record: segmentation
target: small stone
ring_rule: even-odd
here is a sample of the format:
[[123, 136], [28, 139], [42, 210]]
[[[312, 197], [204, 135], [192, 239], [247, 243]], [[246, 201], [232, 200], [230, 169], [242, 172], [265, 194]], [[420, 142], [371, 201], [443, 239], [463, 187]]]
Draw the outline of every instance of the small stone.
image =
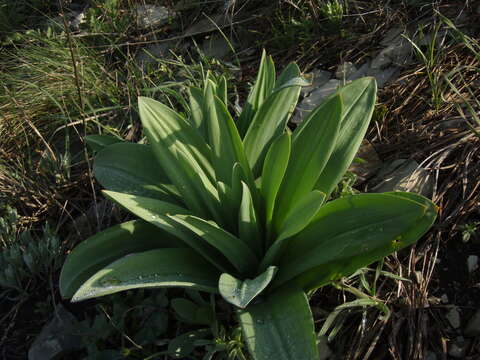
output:
[[403, 65], [408, 59], [410, 55], [411, 51], [411, 45], [406, 39], [402, 38], [397, 38], [394, 42], [379, 52], [377, 56], [372, 60], [371, 67], [373, 69], [382, 69], [386, 67], [391, 64], [398, 65]]
[[353, 161], [348, 170], [354, 173], [357, 177], [357, 184], [360, 184], [368, 179], [373, 176], [382, 163], [376, 151], [373, 146], [368, 140], [364, 139], [361, 144], [359, 149], [355, 157], [358, 161]]
[[447, 294], [443, 294], [441, 297], [441, 301], [443, 304], [447, 304], [449, 300]]
[[399, 27], [394, 27], [387, 31], [387, 32], [384, 37], [381, 41], [380, 44], [383, 46], [389, 46], [390, 44], [398, 39], [404, 31], [404, 29]]
[[340, 85], [341, 85], [341, 81], [336, 79], [331, 79], [322, 86], [315, 90], [311, 92], [309, 96], [300, 103], [294, 116], [291, 122], [299, 123], [309, 115], [311, 111], [321, 104], [328, 96], [335, 92]]
[[457, 307], [453, 306], [451, 308], [445, 316], [447, 320], [448, 320], [452, 327], [456, 329], [460, 327], [460, 315]]
[[319, 360], [327, 360], [332, 354], [332, 352], [328, 345], [328, 341], [326, 336], [319, 336], [317, 339], [317, 346], [319, 354]]
[[51, 322], [44, 326], [40, 334], [39, 334], [30, 348], [28, 354], [28, 360], [49, 360], [57, 358], [65, 353], [83, 348], [82, 337], [76, 334], [78, 322], [76, 318], [60, 304], [56, 307], [55, 316]]
[[135, 8], [137, 15], [137, 23], [140, 28], [146, 28], [163, 25], [168, 22], [171, 17], [175, 14], [167, 8], [163, 6], [151, 5], [150, 3], [145, 5], [139, 5]]
[[476, 311], [476, 313], [470, 319], [465, 329], [465, 335], [470, 337], [479, 336], [480, 334], [480, 309]]
[[330, 80], [332, 76], [330, 72], [319, 69], [316, 69], [311, 72], [303, 75], [303, 76], [307, 81], [311, 82], [311, 85], [307, 86], [301, 88], [301, 93], [303, 97], [307, 97], [311, 92], [318, 88], [322, 86], [328, 81]]
[[382, 88], [387, 82], [397, 77], [400, 72], [400, 68], [397, 66], [390, 66], [385, 69], [371, 68], [367, 71], [367, 76], [372, 76], [376, 78], [378, 88]]
[[469, 255], [467, 259], [467, 263], [468, 271], [471, 273], [478, 269], [478, 256], [476, 255]]
[[437, 356], [434, 352], [430, 351], [427, 351], [425, 355], [425, 356], [424, 360], [437, 360]]
[[368, 72], [370, 69], [371, 62], [370, 60], [361, 65], [360, 68], [358, 70], [350, 74], [350, 75], [347, 79], [347, 81], [352, 81], [358, 79], [362, 77], [367, 76]]
[[202, 44], [203, 52], [206, 56], [219, 59], [223, 58], [231, 52], [231, 48], [229, 44], [223, 36], [219, 34], [214, 34], [207, 37]]
[[335, 73], [336, 78], [340, 80], [344, 80], [348, 79], [351, 75], [357, 72], [357, 68], [355, 66], [352, 62], [343, 62], [345, 63], [339, 65]]
[[433, 180], [430, 174], [424, 169], [420, 167], [418, 163], [413, 160], [402, 159], [398, 159], [389, 163], [385, 163], [374, 178], [369, 182], [370, 188], [369, 192], [381, 192], [398, 191], [415, 192], [429, 198], [433, 195]]

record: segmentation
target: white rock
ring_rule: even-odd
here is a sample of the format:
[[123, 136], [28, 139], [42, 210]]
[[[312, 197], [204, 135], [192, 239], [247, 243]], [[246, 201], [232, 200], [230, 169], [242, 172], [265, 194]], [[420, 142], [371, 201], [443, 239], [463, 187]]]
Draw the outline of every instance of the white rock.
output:
[[453, 306], [451, 308], [445, 316], [447, 320], [448, 320], [452, 327], [456, 329], [460, 327], [460, 315], [457, 307]]
[[469, 255], [467, 259], [467, 266], [470, 273], [473, 272], [478, 269], [478, 259], [479, 259], [477, 255]]
[[144, 28], [163, 25], [175, 14], [168, 9], [167, 7], [147, 4], [145, 5], [138, 5], [135, 9], [137, 13], [137, 23], [139, 27]]

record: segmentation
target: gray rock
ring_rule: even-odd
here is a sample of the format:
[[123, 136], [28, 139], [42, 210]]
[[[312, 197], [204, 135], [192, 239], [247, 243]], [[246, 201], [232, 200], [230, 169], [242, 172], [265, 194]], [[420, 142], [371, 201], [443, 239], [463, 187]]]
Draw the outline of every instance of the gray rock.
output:
[[319, 69], [316, 69], [311, 72], [303, 75], [303, 76], [307, 81], [311, 82], [311, 86], [302, 87], [301, 89], [301, 93], [303, 97], [307, 97], [311, 92], [318, 88], [322, 86], [328, 81], [331, 79], [332, 75], [330, 72]]
[[162, 25], [168, 22], [170, 18], [174, 16], [175, 14], [167, 8], [163, 6], [152, 5], [150, 4], [146, 4], [144, 5], [137, 5], [135, 9], [137, 14], [137, 25], [141, 28], [146, 28], [158, 26]]
[[378, 87], [381, 88], [389, 81], [394, 79], [398, 76], [400, 72], [400, 68], [397, 66], [390, 66], [385, 69], [369, 68], [366, 75], [375, 77], [377, 84]]
[[459, 337], [455, 339], [455, 341], [450, 344], [448, 352], [449, 355], [455, 358], [464, 358], [466, 351], [467, 344], [463, 338], [464, 337]]
[[475, 336], [480, 336], [480, 309], [476, 311], [476, 313], [470, 319], [466, 327], [464, 332], [466, 336], [474, 337]]
[[228, 26], [232, 23], [228, 16], [224, 13], [220, 13], [210, 16], [209, 18], [205, 18], [192, 25], [186, 29], [183, 35], [186, 36], [191, 36], [206, 33], [213, 31], [218, 30], [218, 28], [222, 28]]
[[293, 117], [292, 122], [299, 123], [305, 119], [309, 115], [312, 110], [318, 106], [330, 95], [335, 92], [340, 85], [341, 85], [341, 81], [336, 79], [331, 79], [322, 86], [311, 92], [309, 96], [304, 99], [299, 105], [296, 112]]
[[382, 69], [386, 67], [391, 64], [397, 65], [401, 65], [405, 64], [410, 56], [412, 48], [410, 43], [406, 39], [399, 37], [395, 41], [379, 52], [379, 54], [372, 60], [371, 67], [373, 69]]
[[202, 45], [203, 52], [207, 57], [211, 57], [221, 59], [227, 56], [231, 52], [231, 48], [229, 44], [224, 37], [220, 34], [217, 33], [207, 37], [204, 41]]
[[468, 270], [470, 273], [473, 272], [478, 269], [478, 259], [479, 259], [477, 255], [469, 255], [467, 259], [467, 264]]
[[370, 60], [366, 62], [357, 70], [357, 71], [351, 74], [350, 75], [347, 79], [347, 81], [352, 81], [362, 77], [367, 76], [370, 69], [371, 62]]
[[317, 345], [319, 353], [319, 360], [325, 360], [329, 358], [333, 354], [331, 350], [328, 345], [327, 337], [325, 336], [319, 336], [317, 339]]
[[360, 161], [354, 161], [350, 166], [348, 170], [354, 173], [357, 177], [357, 183], [361, 183], [373, 176], [378, 169], [382, 164], [380, 159], [377, 153], [372, 145], [368, 140], [364, 139], [355, 157], [360, 159]]
[[457, 307], [455, 306], [451, 306], [450, 310], [448, 312], [445, 316], [446, 318], [449, 322], [451, 326], [455, 329], [459, 328], [461, 323], [460, 320], [460, 315]]
[[433, 180], [431, 175], [426, 170], [421, 168], [414, 160], [398, 159], [388, 163], [384, 164], [375, 177], [369, 184], [370, 192], [378, 192], [401, 191], [413, 192], [421, 194], [429, 198], [433, 195]]
[[77, 319], [60, 304], [56, 308], [54, 319], [51, 322], [44, 326], [40, 334], [39, 334], [30, 348], [28, 354], [28, 360], [49, 360], [54, 359], [63, 354], [71, 351], [78, 350], [84, 347], [80, 336], [75, 334], [78, 323]]
[[335, 77], [340, 80], [346, 80], [353, 74], [357, 72], [357, 68], [355, 66], [352, 62], [343, 62], [345, 63], [339, 65], [335, 73]]
[[142, 68], [146, 65], [151, 64], [157, 62], [156, 58], [169, 58], [171, 55], [169, 51], [172, 47], [172, 43], [154, 43], [156, 44], [151, 44], [141, 49], [137, 54], [135, 58], [137, 64]]
[[404, 29], [399, 27], [394, 27], [387, 31], [387, 32], [384, 37], [381, 41], [380, 43], [381, 45], [386, 47], [390, 45], [390, 44], [398, 39], [404, 31]]

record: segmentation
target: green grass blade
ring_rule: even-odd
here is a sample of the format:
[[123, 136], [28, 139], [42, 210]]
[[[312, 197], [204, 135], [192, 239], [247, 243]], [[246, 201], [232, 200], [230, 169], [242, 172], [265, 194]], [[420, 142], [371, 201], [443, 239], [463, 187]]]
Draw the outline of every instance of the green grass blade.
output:
[[367, 130], [373, 113], [376, 99], [376, 82], [374, 78], [362, 78], [352, 82], [339, 90], [337, 93], [341, 95], [343, 102], [343, 111], [341, 125], [335, 147], [317, 182], [315, 188], [325, 193], [328, 198], [333, 190], [347, 170], [354, 158], [359, 148]]
[[206, 131], [204, 121], [204, 95], [202, 90], [198, 88], [194, 87], [190, 87], [188, 90], [189, 103], [190, 111], [190, 119], [189, 119], [191, 123], [198, 131], [206, 140]]
[[131, 143], [123, 142], [106, 147], [95, 156], [93, 171], [96, 178], [102, 186], [108, 190], [158, 199], [173, 203], [179, 205], [183, 205], [178, 192], [170, 182], [164, 171], [153, 154], [150, 146]]
[[282, 183], [279, 192], [274, 214], [274, 228], [277, 233], [282, 228], [289, 211], [305, 196], [312, 191], [322, 171], [327, 163], [334, 148], [340, 126], [340, 122], [342, 113], [342, 98], [338, 95], [331, 98], [326, 105], [316, 109], [312, 113], [305, 121], [302, 127], [297, 129], [293, 134], [291, 154], [288, 166]]
[[114, 226], [96, 234], [78, 245], [68, 256], [62, 268], [60, 276], [60, 291], [63, 298], [71, 298], [75, 292], [82, 284], [103, 267], [120, 258], [129, 254], [158, 248], [169, 247], [179, 247], [184, 246], [179, 240], [168, 233], [160, 229], [141, 220], [134, 220]]
[[269, 295], [263, 302], [250, 306], [245, 310], [238, 313], [239, 320], [248, 349], [254, 360], [290, 360], [294, 359], [309, 360], [318, 360], [319, 356], [316, 344], [316, 338], [313, 319], [307, 297], [302, 290], [283, 289]]
[[239, 273], [243, 275], [249, 275], [254, 271], [258, 265], [258, 260], [255, 255], [244, 242], [221, 228], [216, 224], [194, 216], [188, 215], [169, 215], [168, 217], [192, 232], [202, 239], [207, 243], [222, 253]]
[[359, 268], [364, 267], [375, 261], [416, 241], [430, 228], [436, 218], [437, 208], [432, 202], [418, 195], [396, 193], [394, 194], [365, 194], [349, 196], [335, 200], [323, 206], [314, 218], [309, 226], [290, 240], [279, 263], [279, 272], [275, 280], [275, 286], [279, 285], [291, 280], [307, 291], [326, 284], [343, 276], [348, 276]]
[[133, 254], [118, 260], [106, 266], [86, 281], [74, 295], [71, 301], [79, 301], [137, 288], [160, 287], [182, 287], [217, 293], [217, 281], [219, 274], [215, 268], [196, 254], [193, 250], [186, 248], [164, 248]]

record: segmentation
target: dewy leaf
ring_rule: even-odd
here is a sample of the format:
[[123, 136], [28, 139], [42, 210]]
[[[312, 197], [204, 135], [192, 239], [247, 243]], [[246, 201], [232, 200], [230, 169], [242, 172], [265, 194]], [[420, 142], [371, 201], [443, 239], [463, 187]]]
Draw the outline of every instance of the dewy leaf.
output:
[[264, 199], [265, 204], [266, 220], [267, 228], [269, 228], [272, 220], [275, 200], [286, 170], [290, 156], [291, 142], [289, 133], [284, 133], [273, 142], [266, 156], [261, 177], [261, 193]]
[[208, 218], [212, 217], [217, 218], [215, 211], [216, 207], [214, 203], [219, 201], [214, 184], [215, 178], [214, 171], [209, 159], [210, 151], [204, 140], [197, 130], [178, 114], [166, 106], [152, 99], [140, 97], [139, 102], [140, 115], [146, 134], [153, 149], [153, 152], [167, 175], [178, 190], [187, 206], [196, 213]]
[[94, 151], [100, 151], [109, 146], [113, 144], [123, 142], [123, 140], [117, 137], [109, 135], [89, 135], [85, 137], [85, 140], [88, 146]]
[[220, 294], [226, 301], [239, 308], [244, 309], [254, 299], [267, 287], [274, 277], [277, 271], [276, 266], [272, 266], [254, 279], [239, 280], [227, 273], [223, 273], [220, 277], [218, 287]]
[[376, 98], [376, 83], [374, 78], [361, 78], [341, 88], [338, 92], [342, 97], [344, 107], [343, 110], [341, 125], [334, 149], [318, 180], [315, 188], [325, 193], [328, 197], [349, 167], [355, 156], [368, 128], [374, 109]]
[[[269, 148], [273, 141], [279, 136], [284, 133], [288, 119], [296, 106], [300, 92], [300, 86], [296, 84], [291, 85], [293, 86], [283, 87], [272, 92], [256, 113], [249, 127], [244, 139], [244, 146], [246, 155], [255, 177], [258, 176], [263, 166], [264, 159]], [[299, 77], [300, 73], [298, 67], [296, 67]]]
[[[317, 288], [341, 277], [349, 275], [359, 268], [366, 266], [375, 261], [418, 240], [432, 225], [436, 216], [436, 208], [434, 204], [419, 195], [400, 195], [396, 194], [363, 194], [350, 196], [334, 200], [323, 206], [309, 225], [301, 232], [290, 240], [279, 263], [279, 272], [274, 282], [274, 287], [291, 280], [306, 290]], [[419, 201], [414, 201], [415, 196]]]
[[254, 116], [257, 111], [271, 92], [275, 85], [275, 67], [271, 56], [267, 56], [265, 50], [263, 50], [259, 69], [256, 81], [250, 92], [243, 110], [238, 120], [238, 127], [240, 135], [243, 137], [247, 131]]
[[254, 360], [290, 360], [295, 359], [300, 360], [318, 360], [319, 356], [316, 344], [316, 338], [313, 319], [307, 297], [302, 290], [285, 288], [269, 295], [263, 302], [249, 306], [246, 310], [240, 311], [238, 317], [244, 335], [244, 339]]
[[282, 228], [289, 211], [306, 195], [312, 191], [326, 163], [327, 163], [335, 145], [342, 113], [342, 104], [341, 97], [337, 95], [330, 99], [326, 105], [313, 111], [310, 116], [306, 119], [303, 127], [296, 130], [293, 134], [291, 155], [285, 175], [279, 191], [279, 195], [276, 203], [274, 215], [274, 227], [277, 232]]
[[287, 243], [287, 239], [298, 233], [306, 227], [317, 213], [325, 200], [325, 194], [319, 191], [314, 190], [303, 198], [288, 214], [282, 229], [280, 229], [279, 236], [275, 239], [273, 244], [269, 247], [265, 256], [260, 265], [260, 269], [263, 269], [272, 264], [275, 264], [278, 257], [282, 252]]
[[164, 202], [159, 200], [132, 195], [107, 191], [103, 191], [104, 195], [108, 198], [114, 201], [135, 215], [177, 237], [193, 249], [223, 272], [229, 272], [225, 269], [232, 269], [232, 268], [220, 251], [209, 245], [199, 237], [197, 237], [190, 231], [178, 226], [178, 222], [171, 219], [168, 215], [180, 214], [184, 215], [190, 213], [190, 211], [175, 205]]
[[215, 293], [217, 292], [217, 281], [219, 274], [215, 268], [195, 253], [192, 249], [184, 248], [164, 248], [133, 254], [120, 259], [106, 266], [86, 281], [74, 295], [71, 301], [79, 301], [136, 288], [157, 287], [183, 287]]
[[132, 143], [122, 142], [107, 147], [98, 153], [94, 162], [94, 175], [101, 185], [108, 190], [164, 200], [179, 205], [183, 205], [178, 192], [165, 174], [164, 171], [153, 154], [150, 146]]
[[60, 277], [60, 290], [62, 297], [67, 298], [72, 297], [76, 290], [89, 278], [105, 266], [118, 259], [131, 253], [140, 252], [157, 248], [170, 247], [180, 247], [184, 246], [181, 241], [168, 233], [142, 220], [135, 220], [111, 227], [94, 235], [81, 243], [68, 255], [61, 272]]
[[171, 215], [168, 217], [175, 221], [179, 224], [190, 230], [204, 240], [210, 245], [221, 252], [237, 270], [241, 274], [247, 275], [256, 269], [258, 264], [258, 260], [255, 255], [244, 242], [221, 228], [216, 224], [194, 216], [188, 215]]

